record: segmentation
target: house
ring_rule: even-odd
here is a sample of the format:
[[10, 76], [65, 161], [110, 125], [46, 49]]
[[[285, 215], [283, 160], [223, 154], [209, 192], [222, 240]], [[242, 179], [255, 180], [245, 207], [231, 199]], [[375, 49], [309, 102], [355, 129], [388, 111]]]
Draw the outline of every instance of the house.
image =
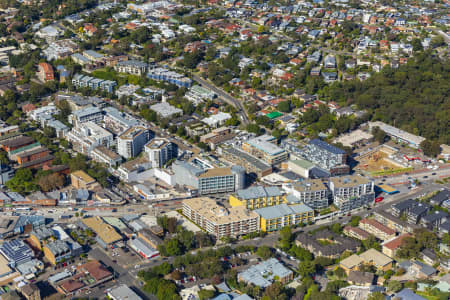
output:
[[425, 298], [420, 296], [416, 294], [411, 290], [407, 288], [406, 288], [401, 291], [393, 295], [395, 296], [391, 299], [406, 300], [426, 300]]
[[38, 64], [38, 71], [36, 74], [40, 81], [45, 83], [46, 82], [54, 80], [54, 72], [52, 67], [50, 64], [43, 62]]
[[351, 256], [345, 259], [340, 262], [340, 265], [349, 275], [350, 271], [355, 271], [359, 269], [363, 264], [371, 265], [375, 266], [377, 270], [381, 270], [386, 271], [392, 268], [393, 264], [393, 260], [387, 256], [380, 252], [372, 248], [358, 255], [354, 254]]
[[416, 260], [408, 261], [409, 260], [399, 263], [398, 267], [403, 269], [412, 276], [417, 279], [423, 279], [428, 278], [436, 274], [437, 274], [437, 270], [434, 268], [426, 264]]
[[437, 262], [437, 257], [436, 253], [432, 250], [428, 248], [426, 249], [424, 249], [421, 253], [422, 258], [426, 264], [433, 265]]

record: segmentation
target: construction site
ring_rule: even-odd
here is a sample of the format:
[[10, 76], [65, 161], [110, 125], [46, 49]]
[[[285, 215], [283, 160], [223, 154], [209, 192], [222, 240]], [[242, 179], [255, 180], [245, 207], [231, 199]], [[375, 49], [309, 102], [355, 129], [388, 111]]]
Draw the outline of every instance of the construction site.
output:
[[355, 169], [371, 173], [371, 174], [384, 172], [389, 173], [394, 173], [398, 171], [402, 171], [408, 167], [400, 158], [397, 158], [397, 154], [398, 150], [387, 145], [383, 145], [373, 150], [358, 157], [356, 159], [358, 163]]

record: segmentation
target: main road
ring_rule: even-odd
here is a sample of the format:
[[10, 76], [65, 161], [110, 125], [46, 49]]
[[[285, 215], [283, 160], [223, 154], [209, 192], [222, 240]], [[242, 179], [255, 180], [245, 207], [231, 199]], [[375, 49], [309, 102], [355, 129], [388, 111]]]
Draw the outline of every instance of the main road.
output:
[[197, 75], [193, 74], [192, 75], [193, 79], [202, 85], [216, 93], [218, 96], [220, 98], [237, 109], [240, 116], [241, 116], [241, 120], [244, 124], [248, 124], [249, 123], [249, 119], [245, 110], [241, 102], [224, 91], [206, 80]]

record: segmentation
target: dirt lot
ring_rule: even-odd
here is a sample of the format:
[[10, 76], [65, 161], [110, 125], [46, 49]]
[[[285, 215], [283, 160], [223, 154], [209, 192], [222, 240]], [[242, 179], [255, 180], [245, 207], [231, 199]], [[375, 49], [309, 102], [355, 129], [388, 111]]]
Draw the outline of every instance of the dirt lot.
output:
[[375, 152], [357, 159], [358, 163], [359, 162], [355, 169], [357, 169], [369, 172], [381, 171], [391, 169], [395, 169], [404, 168], [400, 164], [396, 164], [388, 159], [389, 154], [386, 150], [382, 148], [382, 149], [375, 151]]

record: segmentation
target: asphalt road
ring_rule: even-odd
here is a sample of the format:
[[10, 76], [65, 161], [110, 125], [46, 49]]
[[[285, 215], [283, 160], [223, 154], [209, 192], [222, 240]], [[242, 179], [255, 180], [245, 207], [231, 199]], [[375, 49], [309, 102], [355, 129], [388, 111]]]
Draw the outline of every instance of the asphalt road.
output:
[[217, 94], [219, 98], [223, 99], [224, 101], [233, 106], [237, 109], [240, 116], [241, 116], [241, 120], [244, 124], [248, 124], [249, 120], [244, 108], [241, 102], [228, 94], [214, 85], [203, 79], [197, 75], [193, 74], [192, 73], [192, 78], [193, 76], [194, 80], [211, 90]]

